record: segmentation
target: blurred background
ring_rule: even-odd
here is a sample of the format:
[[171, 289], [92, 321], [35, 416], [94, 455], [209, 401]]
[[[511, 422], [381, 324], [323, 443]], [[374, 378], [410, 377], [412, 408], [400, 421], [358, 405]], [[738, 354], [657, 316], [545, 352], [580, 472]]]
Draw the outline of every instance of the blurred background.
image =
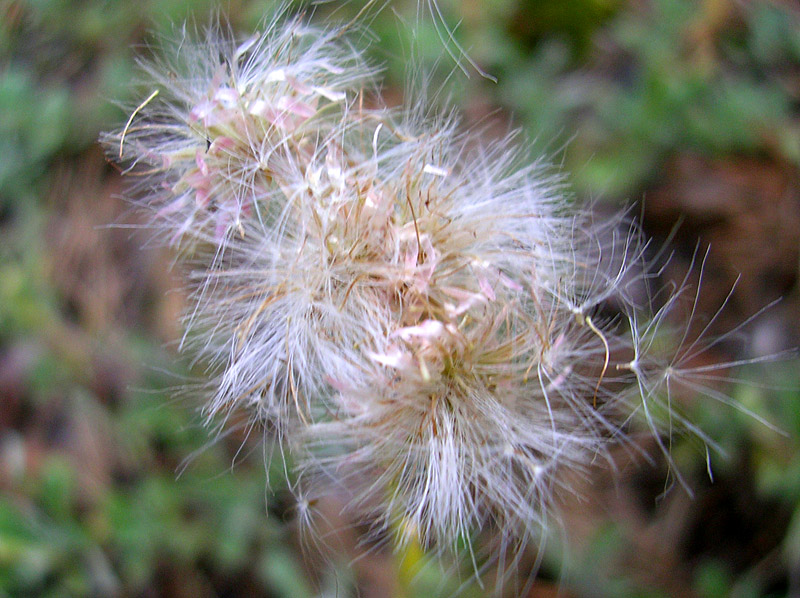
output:
[[[328, 561], [317, 560], [293, 525], [293, 507], [280, 466], [265, 467], [263, 439], [238, 430], [222, 435], [203, 426], [198, 410], [203, 398], [180, 391], [186, 379], [198, 376], [176, 352], [183, 298], [180, 276], [121, 197], [125, 187], [96, 144], [100, 131], [121, 127], [128, 116], [115, 102], [137, 103], [135, 58], [148, 53], [143, 43], [190, 17], [203, 24], [216, 9], [228, 15], [234, 30], [249, 36], [273, 4], [263, 0], [194, 1], [0, 0], [0, 596], [294, 597], [485, 596], [490, 592], [415, 552], [359, 548], [358, 535], [331, 509], [326, 522], [347, 549]], [[800, 8], [794, 0], [442, 0], [436, 20], [414, 0], [393, 0], [370, 14], [371, 60], [385, 66], [385, 95], [391, 103], [402, 101], [410, 58], [432, 74], [436, 100], [453, 102], [488, 135], [521, 127], [534, 156], [543, 155], [565, 173], [576, 203], [591, 203], [599, 214], [631, 205], [657, 246], [669, 241], [671, 258], [661, 273], [662, 283], [684, 279], [695, 255], [706, 253], [698, 322], [711, 322], [712, 335], [737, 330], [711, 349], [708, 360], [752, 360], [798, 345], [800, 214]], [[620, 453], [615, 474], [605, 467], [576, 482], [583, 500], [564, 500], [563, 531], [544, 546], [537, 579], [528, 587], [509, 581], [507, 595], [718, 598], [800, 596], [800, 369], [795, 358], [725, 370], [728, 383], [714, 385], [744, 410], [706, 398], [682, 397], [680, 408], [721, 447], [711, 452], [712, 484], [704, 450], [690, 439], [674, 438], [672, 456], [688, 490], [674, 483], [675, 475], [653, 450], [653, 462]], [[325, 2], [314, 8], [314, 18], [346, 20], [358, 14], [360, 2]], [[450, 56], [460, 54], [442, 24], [494, 82], [462, 60], [465, 75]], [[749, 319], [777, 298], [780, 303]]]

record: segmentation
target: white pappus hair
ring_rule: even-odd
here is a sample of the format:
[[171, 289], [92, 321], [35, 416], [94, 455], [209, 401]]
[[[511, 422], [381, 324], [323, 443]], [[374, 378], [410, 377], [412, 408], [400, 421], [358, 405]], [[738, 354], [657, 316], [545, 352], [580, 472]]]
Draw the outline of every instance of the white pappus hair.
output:
[[274, 431], [297, 465], [300, 480], [330, 480], [349, 488], [351, 515], [437, 550], [452, 547], [479, 528], [497, 527], [510, 547], [541, 536], [553, 517], [552, 502], [563, 468], [580, 471], [625, 438], [637, 419], [658, 439], [673, 425], [693, 428], [670, 410], [670, 384], [691, 371], [676, 364], [686, 354], [657, 337], [666, 312], [681, 296], [680, 288], [661, 292], [662, 309], [649, 318], [647, 301], [639, 305], [650, 276], [642, 235], [623, 215], [600, 224], [566, 197], [562, 183], [526, 153], [514, 134], [491, 143], [462, 128], [454, 114], [425, 117], [418, 107], [389, 109], [374, 90], [376, 74], [342, 28], [324, 29], [280, 13], [259, 34], [240, 43], [213, 28], [199, 40], [184, 32], [157, 60], [143, 63], [153, 89], [121, 130], [104, 136], [109, 155], [136, 178], [130, 196], [152, 215], [152, 228], [172, 245], [192, 271], [185, 349], [208, 367], [214, 382], [205, 410], [209, 418], [243, 408]]

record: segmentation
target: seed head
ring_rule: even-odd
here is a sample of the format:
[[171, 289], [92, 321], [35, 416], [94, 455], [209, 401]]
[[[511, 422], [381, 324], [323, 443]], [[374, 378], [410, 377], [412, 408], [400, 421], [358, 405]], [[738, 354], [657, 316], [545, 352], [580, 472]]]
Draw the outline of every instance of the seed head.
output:
[[[462, 127], [454, 115], [425, 116], [419, 107], [388, 109], [373, 91], [375, 75], [342, 29], [322, 29], [279, 15], [258, 35], [238, 43], [214, 28], [198, 43], [183, 31], [164, 57], [143, 65], [153, 89], [122, 130], [105, 137], [110, 154], [138, 178], [131, 195], [152, 214], [153, 227], [174, 245], [191, 268], [192, 293], [185, 348], [207, 365], [214, 383], [205, 410], [209, 417], [244, 408], [277, 433], [297, 464], [300, 480], [327, 480], [349, 488], [351, 514], [433, 547], [447, 548], [481, 527], [496, 527], [512, 542], [536, 537], [547, 529], [562, 469], [581, 471], [627, 436], [638, 416], [658, 439], [662, 431], [658, 412], [667, 412], [671, 427], [682, 421], [663, 406], [677, 375], [691, 372], [658, 341], [661, 324], [682, 293], [666, 289], [655, 317], [647, 320], [648, 267], [642, 235], [621, 216], [599, 223], [569, 200], [557, 177], [529, 156], [513, 134], [493, 143]], [[310, 491], [302, 489], [304, 504], [311, 504]]]

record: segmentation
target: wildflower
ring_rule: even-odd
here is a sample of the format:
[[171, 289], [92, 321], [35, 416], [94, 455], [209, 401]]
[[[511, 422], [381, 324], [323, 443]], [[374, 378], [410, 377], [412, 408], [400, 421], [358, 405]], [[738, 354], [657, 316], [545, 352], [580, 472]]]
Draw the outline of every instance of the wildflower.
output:
[[[660, 393], [678, 370], [669, 356], [656, 356], [655, 332], [678, 295], [667, 299], [654, 321], [644, 321], [635, 290], [647, 285], [646, 244], [636, 229], [621, 235], [623, 216], [599, 225], [565, 198], [563, 186], [537, 162], [530, 163], [513, 135], [491, 144], [462, 129], [454, 116], [425, 117], [419, 108], [388, 109], [371, 90], [375, 74], [339, 29], [325, 30], [279, 16], [259, 35], [238, 44], [212, 30], [200, 44], [182, 34], [172, 57], [144, 65], [156, 90], [135, 109], [125, 129], [105, 137], [109, 152], [140, 180], [133, 193], [153, 215], [153, 224], [194, 266], [185, 348], [207, 365], [213, 378], [208, 417], [243, 408], [273, 428], [298, 462], [301, 480], [336, 480], [352, 491], [351, 514], [435, 548], [449, 547], [481, 527], [496, 526], [510, 539], [526, 541], [547, 528], [561, 469], [581, 470], [624, 438], [638, 410], [656, 437], [662, 432], [655, 406], [663, 410]], [[603, 319], [600, 310], [613, 302], [619, 315]], [[304, 506], [315, 500], [301, 487]]]
[[282, 164], [288, 155], [293, 167], [301, 167], [303, 157], [312, 157], [317, 139], [331, 134], [341, 121], [337, 116], [347, 105], [347, 92], [355, 93], [372, 74], [357, 52], [338, 40], [338, 31], [321, 32], [298, 21], [274, 20], [264, 33], [238, 43], [212, 27], [202, 40], [193, 40], [184, 27], [177, 39], [156, 61], [141, 63], [156, 90], [136, 110], [124, 131], [106, 138], [112, 157], [128, 164], [127, 170], [146, 179], [138, 191], [174, 244], [184, 240], [212, 240], [219, 244], [233, 232], [241, 232], [244, 220], [268, 209], [275, 185], [285, 184]]

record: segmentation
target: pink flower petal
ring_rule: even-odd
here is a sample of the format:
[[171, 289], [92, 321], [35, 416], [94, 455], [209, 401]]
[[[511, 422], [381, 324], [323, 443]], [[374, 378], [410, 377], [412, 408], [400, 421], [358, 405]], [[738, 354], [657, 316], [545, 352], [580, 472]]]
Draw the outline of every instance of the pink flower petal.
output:
[[523, 289], [522, 285], [521, 285], [504, 274], [500, 272], [499, 278], [501, 283], [508, 288], [515, 291], [522, 291]]
[[369, 351], [366, 351], [367, 356], [382, 365], [399, 369], [405, 369], [412, 365], [412, 359], [410, 355], [396, 347], [385, 353], [377, 353]]
[[497, 299], [493, 289], [486, 278], [482, 276], [478, 276], [478, 283], [482, 293], [489, 301], [493, 301]]
[[204, 154], [200, 149], [198, 149], [195, 156], [195, 161], [198, 169], [201, 174], [206, 178], [209, 174], [209, 170], [207, 165], [205, 161]]
[[312, 92], [312, 88], [299, 81], [294, 77], [287, 75], [286, 80], [293, 89], [299, 93], [303, 95], [307, 95]]
[[208, 123], [206, 121], [208, 116], [209, 116], [215, 107], [215, 103], [209, 100], [204, 100], [192, 108], [189, 113], [189, 117], [191, 121], [195, 122], [203, 120], [207, 127]]
[[303, 120], [310, 118], [316, 114], [316, 109], [304, 102], [297, 100], [295, 100], [287, 96], [282, 96], [278, 101], [277, 105], [278, 109], [286, 111], [301, 117]]
[[407, 341], [414, 337], [418, 337], [429, 340], [440, 337], [444, 333], [445, 329], [444, 325], [438, 320], [429, 319], [424, 321], [419, 325], [401, 328], [391, 333], [390, 338], [398, 336]]
[[208, 150], [208, 153], [216, 154], [222, 151], [232, 149], [235, 145], [234, 140], [229, 137], [223, 136], [215, 138]]

